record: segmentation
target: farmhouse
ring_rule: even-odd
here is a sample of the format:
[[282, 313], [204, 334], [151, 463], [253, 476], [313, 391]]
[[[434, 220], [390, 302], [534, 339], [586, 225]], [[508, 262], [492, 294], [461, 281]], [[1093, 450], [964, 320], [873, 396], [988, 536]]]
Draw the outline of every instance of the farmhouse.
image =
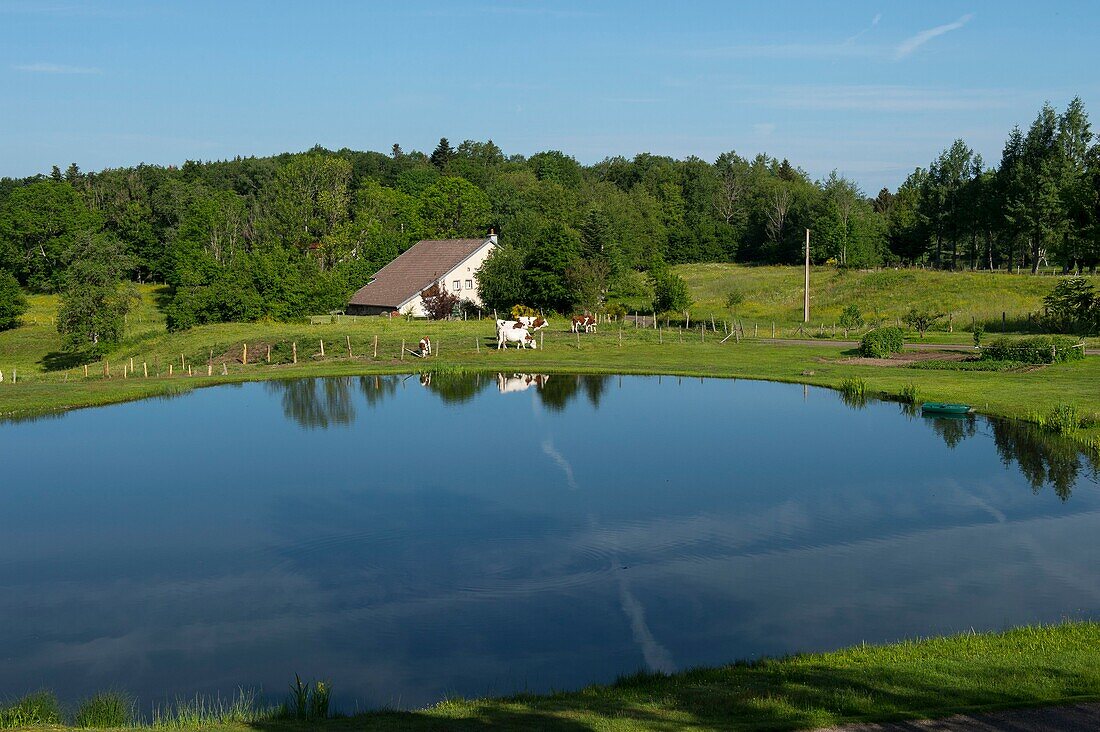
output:
[[424, 317], [420, 293], [437, 282], [444, 290], [462, 299], [481, 305], [475, 274], [497, 243], [497, 236], [493, 234], [486, 238], [472, 239], [421, 240], [376, 273], [369, 282], [353, 295], [345, 312], [350, 315], [376, 315], [395, 311], [410, 312], [417, 317]]

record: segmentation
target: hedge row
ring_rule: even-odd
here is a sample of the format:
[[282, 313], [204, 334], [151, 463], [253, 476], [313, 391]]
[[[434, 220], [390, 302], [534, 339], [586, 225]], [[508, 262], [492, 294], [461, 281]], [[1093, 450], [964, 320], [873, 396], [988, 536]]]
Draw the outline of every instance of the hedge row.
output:
[[1049, 364], [1084, 359], [1084, 349], [1077, 339], [1061, 336], [1034, 336], [1015, 340], [1002, 338], [995, 340], [982, 349], [982, 359], [996, 361], [1015, 361], [1030, 364]]

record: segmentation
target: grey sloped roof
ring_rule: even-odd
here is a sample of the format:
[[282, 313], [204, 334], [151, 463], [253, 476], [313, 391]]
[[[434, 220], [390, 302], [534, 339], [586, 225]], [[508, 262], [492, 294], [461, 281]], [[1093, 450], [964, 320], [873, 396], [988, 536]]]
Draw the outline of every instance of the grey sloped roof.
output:
[[369, 283], [358, 290], [352, 297], [349, 304], [396, 308], [441, 278], [486, 244], [488, 239], [421, 240], [377, 272]]

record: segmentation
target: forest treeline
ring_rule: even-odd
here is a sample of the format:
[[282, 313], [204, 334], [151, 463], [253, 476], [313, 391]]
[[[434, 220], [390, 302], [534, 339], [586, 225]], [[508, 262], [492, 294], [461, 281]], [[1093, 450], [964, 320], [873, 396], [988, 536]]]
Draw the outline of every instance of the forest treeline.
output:
[[[75, 165], [30, 178], [0, 180], [0, 266], [28, 291], [68, 293], [74, 311], [114, 307], [126, 297], [116, 283], [155, 281], [171, 284], [170, 328], [217, 321], [291, 317], [338, 308], [375, 271], [420, 238], [476, 237], [496, 229], [502, 244], [486, 273], [487, 294], [494, 303], [520, 302], [561, 311], [598, 304], [607, 294], [635, 295], [646, 286], [642, 272], [662, 272], [667, 264], [706, 261], [792, 264], [801, 261], [805, 228], [813, 229], [811, 258], [849, 268], [908, 263], [950, 269], [1036, 269], [1045, 262], [1070, 270], [1095, 267], [1100, 259], [1100, 151], [1079, 98], [1060, 113], [1047, 104], [1027, 130], [1012, 129], [997, 165], [991, 167], [960, 139], [926, 167], [916, 169], [897, 190], [868, 195], [853, 181], [834, 173], [818, 181], [787, 160], [725, 152], [712, 162], [693, 157], [680, 160], [645, 153], [582, 165], [561, 151], [509, 156], [492, 142], [465, 141], [455, 148], [444, 138], [431, 154], [393, 148], [389, 154], [315, 148], [306, 153], [84, 172]], [[86, 338], [107, 337], [85, 322]]]

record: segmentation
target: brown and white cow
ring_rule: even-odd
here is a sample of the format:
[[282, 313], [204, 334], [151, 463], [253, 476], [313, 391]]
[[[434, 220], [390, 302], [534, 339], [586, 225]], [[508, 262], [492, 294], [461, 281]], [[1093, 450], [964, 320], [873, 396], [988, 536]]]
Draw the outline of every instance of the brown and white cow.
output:
[[508, 321], [498, 321], [498, 350], [502, 348], [507, 348], [509, 343], [516, 343], [518, 348], [537, 348], [537, 344], [534, 338], [528, 330], [521, 325], [513, 325]]
[[432, 353], [432, 347], [431, 342], [429, 337], [426, 336], [420, 340], [419, 345], [419, 349], [421, 356], [430, 356]]
[[531, 331], [535, 331], [548, 326], [548, 320], [547, 320], [541, 316], [519, 316], [516, 321]]
[[576, 333], [583, 329], [585, 333], [591, 332], [595, 332], [597, 323], [595, 316], [587, 314], [583, 315], [573, 316], [572, 319], [571, 331]]

